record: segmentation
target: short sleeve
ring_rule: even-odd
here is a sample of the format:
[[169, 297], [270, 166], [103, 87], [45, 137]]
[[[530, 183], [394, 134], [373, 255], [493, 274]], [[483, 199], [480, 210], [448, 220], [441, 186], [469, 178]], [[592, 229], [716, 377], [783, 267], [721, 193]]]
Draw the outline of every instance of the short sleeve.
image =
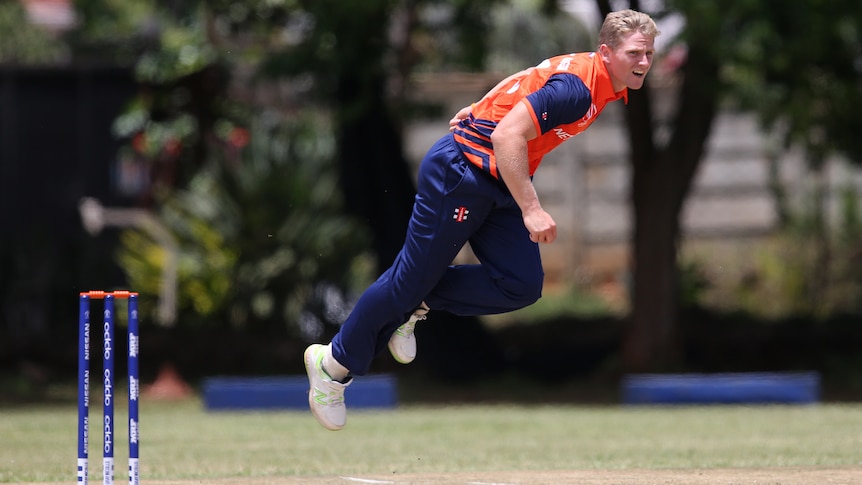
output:
[[592, 103], [592, 97], [590, 91], [582, 80], [574, 74], [566, 73], [559, 73], [550, 77], [543, 87], [530, 94], [526, 98], [533, 110], [538, 121], [540, 130], [543, 134], [559, 126], [576, 122], [585, 116]]

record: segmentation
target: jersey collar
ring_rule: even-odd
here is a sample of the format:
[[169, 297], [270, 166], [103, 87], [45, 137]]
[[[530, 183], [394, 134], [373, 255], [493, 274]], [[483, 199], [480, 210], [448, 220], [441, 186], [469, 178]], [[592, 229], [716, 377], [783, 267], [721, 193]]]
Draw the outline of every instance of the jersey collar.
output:
[[607, 103], [621, 99], [627, 104], [628, 100], [628, 87], [618, 92], [615, 92], [611, 78], [607, 68], [599, 52], [594, 52], [591, 56], [595, 65], [597, 93], [597, 98]]

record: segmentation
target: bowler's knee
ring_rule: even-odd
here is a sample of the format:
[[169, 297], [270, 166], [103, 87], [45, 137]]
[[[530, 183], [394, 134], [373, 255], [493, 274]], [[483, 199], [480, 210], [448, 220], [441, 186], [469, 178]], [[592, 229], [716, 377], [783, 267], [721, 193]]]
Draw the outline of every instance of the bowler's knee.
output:
[[525, 307], [534, 303], [541, 297], [544, 279], [544, 273], [538, 273], [532, 277], [517, 279], [505, 279], [501, 281], [500, 287], [510, 302], [513, 310]]

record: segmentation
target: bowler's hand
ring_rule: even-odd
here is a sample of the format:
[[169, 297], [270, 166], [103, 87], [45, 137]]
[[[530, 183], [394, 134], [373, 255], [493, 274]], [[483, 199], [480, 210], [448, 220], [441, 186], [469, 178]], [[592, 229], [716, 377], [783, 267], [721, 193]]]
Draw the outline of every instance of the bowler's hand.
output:
[[465, 107], [458, 111], [454, 116], [449, 122], [450, 127], [448, 131], [453, 131], [458, 124], [465, 119], [469, 117], [469, 116], [472, 111], [472, 105]]
[[524, 215], [524, 223], [530, 234], [530, 240], [536, 243], [551, 243], [556, 239], [557, 233], [556, 223], [550, 215], [542, 209], [537, 209], [525, 214]]

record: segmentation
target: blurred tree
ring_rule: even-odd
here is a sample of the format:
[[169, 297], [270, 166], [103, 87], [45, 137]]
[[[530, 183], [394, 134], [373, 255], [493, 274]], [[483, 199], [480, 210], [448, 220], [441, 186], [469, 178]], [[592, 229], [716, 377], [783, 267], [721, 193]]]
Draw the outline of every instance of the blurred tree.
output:
[[134, 63], [143, 88], [133, 107], [118, 125], [118, 134], [135, 140], [149, 152], [155, 188], [183, 186], [207, 159], [205, 141], [220, 118], [239, 124], [245, 123], [242, 103], [234, 103], [238, 91], [250, 96], [249, 83], [266, 79], [277, 84], [289, 78], [293, 96], [282, 100], [284, 112], [312, 102], [331, 111], [334, 117], [341, 182], [350, 209], [370, 226], [380, 269], [385, 268], [401, 247], [415, 189], [403, 152], [400, 128], [406, 111], [404, 97], [409, 74], [419, 64], [436, 56], [446, 60], [445, 65], [481, 71], [487, 51], [488, 7], [503, 0], [459, 1], [412, 1], [374, 0], [347, 3], [327, 0], [303, 1], [266, 1], [160, 2], [100, 0], [75, 0], [84, 21], [75, 36], [78, 56], [110, 53], [108, 57]]
[[[325, 119], [305, 114], [288, 121], [264, 114], [254, 118], [249, 138], [250, 146], [243, 152], [245, 140], [227, 140], [220, 156], [195, 174], [187, 189], [172, 192], [160, 205], [159, 217], [177, 238], [179, 249], [179, 309], [185, 325], [213, 330], [224, 326], [254, 332], [279, 331], [287, 321], [290, 332], [307, 340], [321, 339], [341, 322], [347, 307], [347, 293], [369, 282], [369, 266], [363, 252], [366, 233], [352, 220], [344, 216], [342, 200], [338, 193], [331, 130]], [[146, 294], [158, 294], [161, 270], [165, 263], [165, 249], [141, 231], [125, 231], [119, 260], [129, 276], [131, 286]], [[143, 310], [153, 300], [142, 300]]]
[[311, 76], [314, 94], [320, 102], [332, 109], [336, 122], [336, 135], [342, 186], [351, 211], [367, 223], [372, 230], [374, 251], [378, 256], [378, 271], [382, 272], [391, 262], [401, 248], [415, 193], [415, 186], [404, 153], [401, 129], [406, 111], [404, 98], [409, 75], [421, 62], [432, 63], [436, 55], [439, 64], [470, 70], [482, 70], [487, 52], [488, 8], [501, 0], [463, 1], [414, 1], [368, 0], [361, 2], [344, 2], [337, 0], [302, 1], [303, 19], [295, 22], [305, 27], [296, 43], [283, 48], [269, 57], [263, 70], [270, 75]]
[[[813, 161], [833, 149], [858, 154], [860, 117], [858, 109], [860, 52], [859, 38], [862, 21], [859, 3], [852, 0], [834, 2], [828, 9], [818, 0], [800, 2], [752, 1], [724, 3], [695, 0], [669, 0], [658, 16], [681, 14], [685, 24], [675, 47], [686, 53], [677, 73], [679, 80], [674, 112], [666, 122], [671, 132], [664, 143], [659, 141], [651, 93], [646, 89], [631, 93], [626, 113], [633, 171], [631, 189], [634, 218], [633, 250], [634, 282], [632, 308], [623, 349], [624, 366], [631, 371], [655, 370], [675, 366], [680, 356], [677, 344], [681, 330], [678, 320], [679, 284], [677, 253], [680, 231], [680, 213], [705, 150], [706, 142], [721, 103], [732, 95], [747, 91], [749, 100], [759, 100], [746, 106], [760, 111], [767, 127], [785, 126], [787, 142], [802, 142]], [[596, 0], [603, 15], [611, 11], [610, 0]], [[641, 10], [641, 1], [626, 2], [632, 9]]]
[[862, 161], [862, 119], [857, 108], [862, 100], [862, 90], [859, 82], [862, 75], [862, 3], [851, 0], [824, 2], [812, 0], [797, 2], [790, 6], [776, 0], [746, 2], [745, 21], [728, 27], [737, 40], [724, 69], [725, 78], [743, 108], [756, 110], [766, 129], [780, 133], [784, 146], [797, 145], [803, 147], [814, 167], [823, 163], [829, 155], [840, 153], [855, 161]]
[[[208, 219], [194, 210], [203, 194], [223, 199], [227, 208], [240, 204], [235, 200], [256, 198], [258, 207], [241, 211], [234, 225], [214, 224], [216, 230], [185, 234], [186, 248], [197, 247], [202, 253], [191, 251], [183, 261], [198, 261], [186, 268], [186, 304], [205, 314], [230, 307], [227, 321], [240, 323], [259, 312], [261, 308], [289, 306], [289, 316], [296, 317], [301, 306], [293, 296], [312, 293], [299, 281], [320, 281], [326, 272], [308, 270], [326, 264], [319, 256], [295, 250], [286, 235], [260, 244], [261, 230], [268, 227], [272, 234], [307, 231], [305, 237], [322, 244], [328, 237], [342, 237], [356, 245], [337, 260], [343, 270], [362, 248], [360, 232], [326, 210], [312, 225], [275, 223], [291, 214], [311, 214], [322, 209], [304, 199], [292, 201], [292, 191], [314, 179], [298, 178], [298, 187], [280, 177], [290, 173], [280, 169], [257, 179], [256, 189], [235, 184], [254, 163], [255, 155], [245, 149], [231, 164], [221, 158], [226, 141], [238, 134], [269, 137], [272, 133], [248, 132], [249, 123], [262, 119], [254, 113], [264, 109], [266, 116], [289, 121], [310, 108], [333, 118], [334, 155], [346, 206], [370, 227], [379, 269], [387, 266], [401, 247], [415, 189], [402, 148], [403, 95], [411, 69], [440, 45], [417, 47], [417, 40], [437, 37], [429, 32], [444, 26], [421, 21], [429, 17], [448, 19], [456, 28], [444, 27], [458, 42], [448, 58], [471, 69], [481, 69], [487, 42], [482, 34], [487, 25], [482, 7], [500, 0], [441, 2], [402, 2], [377, 0], [362, 2], [299, 1], [127, 2], [108, 0], [78, 0], [83, 22], [74, 37], [78, 58], [88, 59], [100, 56], [134, 64], [142, 92], [115, 124], [115, 133], [129, 140], [124, 157], [149, 163], [154, 184], [144, 203], [164, 207], [164, 216], [183, 214], [175, 229], [201, 227]], [[125, 261], [137, 275], [152, 275], [161, 258], [143, 237], [126, 237]], [[260, 264], [281, 268], [270, 280], [250, 276]], [[318, 162], [318, 182], [326, 186], [326, 167]], [[330, 235], [328, 217], [345, 227]], [[224, 294], [224, 275], [235, 288]], [[255, 236], [235, 236], [238, 227]], [[231, 217], [209, 222], [229, 222]], [[215, 304], [223, 297], [225, 307]]]
[[115, 125], [115, 134], [128, 142], [122, 157], [147, 166], [149, 173], [149, 187], [140, 194], [139, 205], [152, 206], [176, 187], [183, 188], [212, 155], [210, 142], [219, 138], [216, 127], [225, 123], [241, 127], [248, 123], [248, 107], [229, 93], [235, 64], [228, 57], [229, 43], [225, 46], [211, 26], [213, 14], [203, 3], [138, 0], [75, 0], [75, 6], [80, 18], [79, 26], [68, 35], [76, 61], [87, 63], [113, 63], [133, 67], [141, 90]]
[[47, 30], [31, 23], [28, 18], [22, 2], [14, 1], [0, 2], [0, 32], [3, 32], [3, 39], [0, 43], [0, 64], [11, 65], [47, 65], [56, 63], [65, 59], [68, 53], [65, 43]]
[[[151, 184], [138, 203], [152, 207], [179, 241], [179, 324], [194, 327], [205, 320], [209, 328], [225, 326], [259, 332], [282, 329], [320, 334], [338, 313], [320, 302], [320, 293], [329, 288], [326, 305], [334, 303], [368, 274], [364, 266], [367, 234], [353, 221], [341, 215], [345, 208], [332, 176], [337, 168], [326, 110], [312, 116], [314, 105], [302, 101], [302, 91], [271, 104], [259, 99], [279, 87], [280, 80], [255, 83], [254, 73], [268, 48], [287, 42], [278, 35], [279, 21], [289, 13], [276, 2], [246, 2], [241, 5], [251, 17], [246, 29], [232, 28], [239, 3], [114, 2], [110, 0], [81, 0], [83, 23], [73, 37], [77, 58], [90, 61], [104, 52], [106, 58], [133, 64], [141, 91], [114, 124], [115, 134], [129, 141], [119, 156], [125, 163], [147, 165]], [[157, 295], [166, 252], [140, 230], [124, 232], [120, 260], [133, 286], [144, 294]], [[281, 1], [283, 5], [296, 9], [297, 5]]]
[[[217, 0], [210, 2], [75, 0], [83, 19], [75, 54], [84, 57], [97, 53], [135, 64], [144, 88], [140, 97], [116, 126], [118, 133], [130, 138], [130, 150], [166, 169], [156, 172], [165, 187], [184, 187], [213, 156], [208, 147], [251, 122], [255, 95], [247, 86], [265, 79], [290, 95], [276, 98], [282, 116], [313, 104], [331, 111], [341, 187], [348, 207], [371, 228], [378, 269], [386, 267], [400, 247], [413, 196], [413, 183], [403, 154], [400, 127], [408, 110], [404, 98], [410, 73], [417, 68], [482, 70], [487, 59], [491, 8], [504, 0], [438, 0], [341, 2], [333, 0]], [[832, 150], [859, 155], [858, 135], [859, 4], [843, 0], [823, 10], [818, 0], [787, 4], [774, 1], [744, 1], [726, 5], [696, 0], [669, 0], [660, 16], [676, 12], [686, 20], [678, 47], [686, 52], [678, 70], [679, 86], [668, 137], [659, 136], [649, 90], [631, 92], [627, 115], [632, 156], [634, 294], [623, 356], [627, 369], [644, 370], [673, 365], [677, 358], [679, 277], [676, 265], [680, 212], [700, 162], [718, 108], [736, 85], [758, 102], [746, 105], [763, 113], [766, 126], [785, 128], [788, 142], [803, 142], [815, 163]], [[537, 2], [546, 13], [559, 12], [560, 1]], [[596, 0], [602, 15], [612, 10], [610, 0]], [[634, 0], [613, 5], [639, 9], [642, 3]]]
[[862, 90], [859, 80], [862, 75], [862, 3], [850, 0], [827, 2], [796, 2], [791, 8], [778, 1], [752, 2], [744, 28], [738, 28], [738, 48], [725, 70], [741, 107], [757, 111], [765, 130], [774, 133], [779, 142], [778, 153], [793, 147], [801, 148], [814, 176], [809, 215], [790, 219], [789, 199], [779, 190], [779, 212], [786, 229], [806, 233], [814, 243], [815, 259], [811, 272], [803, 285], [809, 313], [821, 314], [829, 310], [829, 292], [834, 255], [829, 226], [828, 203], [830, 189], [826, 175], [828, 160], [835, 155], [843, 155], [858, 164], [862, 162], [862, 117], [858, 108], [862, 103]]
[[[664, 144], [658, 141], [652, 97], [648, 88], [630, 92], [626, 113], [632, 164], [631, 197], [634, 227], [632, 241], [633, 287], [630, 315], [622, 350], [623, 365], [626, 371], [644, 371], [665, 368], [676, 364], [680, 356], [678, 346], [679, 273], [677, 266], [677, 252], [680, 230], [680, 213], [705, 150], [705, 144], [716, 114], [721, 93], [717, 83], [720, 61], [717, 45], [732, 41], [720, 35], [722, 23], [736, 20], [712, 2], [692, 2], [686, 13], [686, 61], [680, 67], [676, 111], [667, 122], [672, 131]], [[611, 11], [610, 0], [596, 0], [603, 17]], [[633, 0], [628, 3], [631, 9], [642, 10], [640, 2]]]

